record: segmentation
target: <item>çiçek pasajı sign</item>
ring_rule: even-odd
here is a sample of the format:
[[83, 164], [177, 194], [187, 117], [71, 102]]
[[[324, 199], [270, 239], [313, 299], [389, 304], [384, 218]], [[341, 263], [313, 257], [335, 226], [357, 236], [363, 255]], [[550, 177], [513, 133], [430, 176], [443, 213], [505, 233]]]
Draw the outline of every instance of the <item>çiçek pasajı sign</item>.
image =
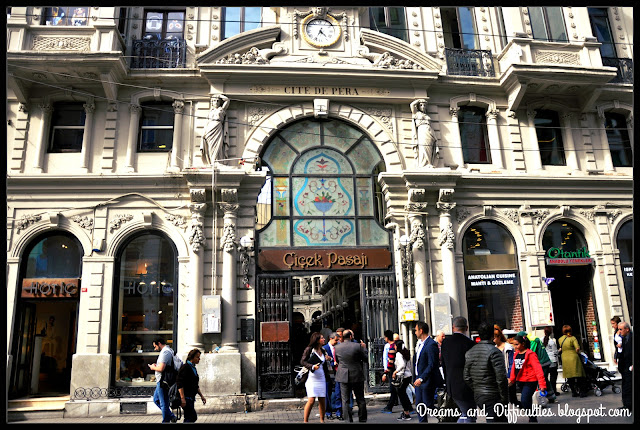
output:
[[590, 256], [587, 247], [574, 251], [563, 251], [562, 249], [553, 247], [547, 251], [547, 257], [546, 261], [548, 265], [583, 265], [590, 264], [594, 261]]

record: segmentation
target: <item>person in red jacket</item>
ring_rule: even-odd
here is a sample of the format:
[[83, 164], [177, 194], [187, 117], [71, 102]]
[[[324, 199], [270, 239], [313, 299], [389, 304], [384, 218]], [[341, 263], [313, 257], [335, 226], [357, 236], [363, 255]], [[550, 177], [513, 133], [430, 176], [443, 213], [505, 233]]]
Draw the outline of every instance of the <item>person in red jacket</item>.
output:
[[[521, 402], [523, 409], [528, 410], [532, 409], [532, 398], [537, 386], [540, 386], [540, 396], [546, 396], [546, 382], [544, 377], [544, 373], [537, 356], [529, 347], [528, 339], [522, 336], [516, 336], [514, 344], [516, 350], [514, 360], [509, 379], [509, 386], [517, 383], [521, 390]], [[529, 422], [537, 422], [537, 419], [531, 410], [529, 417]]]

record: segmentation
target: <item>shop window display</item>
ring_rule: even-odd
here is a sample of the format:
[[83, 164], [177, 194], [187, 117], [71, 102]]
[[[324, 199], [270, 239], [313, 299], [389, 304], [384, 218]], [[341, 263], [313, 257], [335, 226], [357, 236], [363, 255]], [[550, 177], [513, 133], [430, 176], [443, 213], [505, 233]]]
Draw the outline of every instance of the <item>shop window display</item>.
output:
[[519, 278], [516, 255], [516, 248], [513, 239], [503, 227], [496, 223], [489, 221], [484, 221], [473, 224], [466, 232], [463, 239], [467, 305], [470, 329], [473, 334], [480, 322], [485, 321], [495, 324], [507, 329], [519, 329], [522, 323], [521, 318], [521, 302], [519, 298]]
[[158, 354], [153, 349], [152, 340], [159, 336], [166, 338], [171, 347], [175, 341], [176, 270], [176, 253], [171, 243], [162, 236], [150, 232], [137, 237], [129, 243], [121, 254], [119, 268], [118, 318], [117, 322], [115, 379], [117, 385], [149, 385], [155, 382], [154, 372], [149, 370], [148, 364], [155, 363]]

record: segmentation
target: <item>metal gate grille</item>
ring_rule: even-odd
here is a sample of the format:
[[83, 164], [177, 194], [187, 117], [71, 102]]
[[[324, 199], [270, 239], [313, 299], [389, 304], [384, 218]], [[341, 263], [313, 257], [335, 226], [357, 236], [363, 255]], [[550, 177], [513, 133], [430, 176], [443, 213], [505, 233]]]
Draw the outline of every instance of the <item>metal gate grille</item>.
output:
[[363, 314], [363, 322], [364, 328], [363, 335], [369, 355], [368, 374], [369, 386], [371, 392], [389, 391], [387, 387], [382, 386], [381, 378], [383, 371], [383, 357], [385, 341], [384, 336], [384, 330], [398, 331], [398, 320], [395, 276], [391, 274], [362, 274], [361, 279], [361, 295]]
[[290, 277], [276, 277], [258, 276], [258, 319], [259, 323], [258, 380], [258, 390], [260, 398], [275, 398], [292, 397], [294, 394], [292, 357], [289, 339], [290, 331], [290, 323], [292, 316], [292, 300]]

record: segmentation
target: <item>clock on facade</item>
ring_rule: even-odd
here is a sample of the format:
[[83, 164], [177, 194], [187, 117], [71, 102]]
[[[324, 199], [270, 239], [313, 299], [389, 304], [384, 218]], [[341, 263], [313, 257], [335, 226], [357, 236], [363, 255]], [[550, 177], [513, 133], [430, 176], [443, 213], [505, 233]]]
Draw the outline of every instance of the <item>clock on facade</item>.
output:
[[337, 20], [329, 15], [321, 17], [311, 14], [304, 19], [302, 23], [303, 32], [302, 32], [304, 40], [311, 45], [319, 48], [328, 47], [334, 44], [338, 41], [341, 34], [341, 29]]

